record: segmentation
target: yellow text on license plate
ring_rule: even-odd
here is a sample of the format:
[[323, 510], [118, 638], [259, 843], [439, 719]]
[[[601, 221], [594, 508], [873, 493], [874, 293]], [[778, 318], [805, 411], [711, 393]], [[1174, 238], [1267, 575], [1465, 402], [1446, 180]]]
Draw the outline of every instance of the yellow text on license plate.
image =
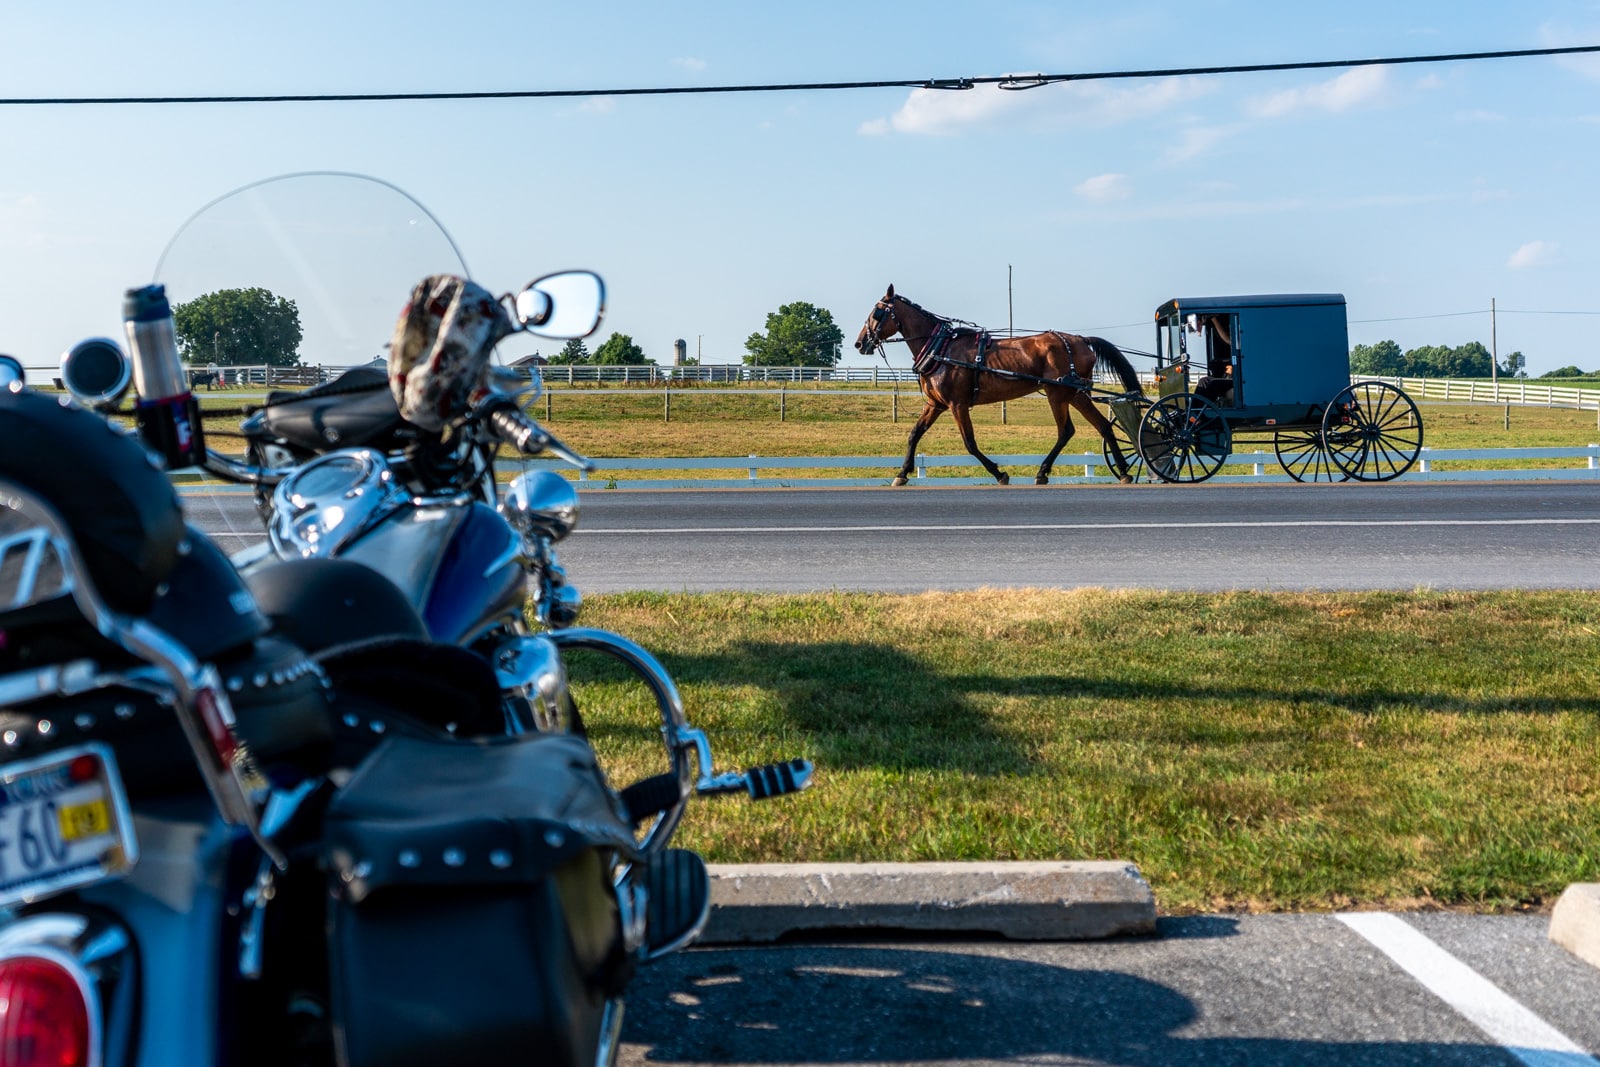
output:
[[96, 799], [86, 803], [61, 807], [58, 812], [62, 840], [70, 842], [105, 834], [111, 831], [109, 812], [105, 799]]

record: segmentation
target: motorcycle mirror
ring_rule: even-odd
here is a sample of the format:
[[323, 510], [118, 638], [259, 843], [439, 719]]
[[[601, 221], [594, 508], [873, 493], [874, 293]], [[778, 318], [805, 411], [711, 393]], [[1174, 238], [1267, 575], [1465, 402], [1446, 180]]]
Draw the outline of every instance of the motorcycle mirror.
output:
[[102, 412], [115, 410], [119, 406], [131, 383], [131, 364], [117, 343], [105, 338], [93, 338], [78, 343], [63, 355], [61, 363], [61, 381], [68, 392], [82, 405]]
[[589, 336], [599, 327], [605, 308], [605, 288], [603, 280], [592, 271], [567, 271], [544, 276], [529, 283], [514, 298], [515, 313], [521, 330], [537, 335], [559, 339], [570, 339]]
[[20, 361], [16, 357], [0, 354], [0, 389], [15, 392], [20, 391], [26, 384], [26, 377], [25, 370]]

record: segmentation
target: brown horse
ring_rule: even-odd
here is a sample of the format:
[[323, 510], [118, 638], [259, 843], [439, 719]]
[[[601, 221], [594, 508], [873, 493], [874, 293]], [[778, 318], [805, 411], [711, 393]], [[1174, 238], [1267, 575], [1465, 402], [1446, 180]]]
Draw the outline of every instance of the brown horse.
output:
[[1131, 482], [1128, 466], [1108, 419], [1100, 413], [1088, 391], [1097, 363], [1114, 371], [1128, 392], [1143, 394], [1136, 372], [1123, 353], [1106, 339], [1053, 332], [1001, 338], [930, 312], [895, 292], [891, 284], [884, 297], [875, 304], [855, 342], [856, 350], [867, 355], [898, 335], [912, 350], [920, 388], [927, 401], [910, 434], [903, 466], [892, 485], [905, 485], [913, 468], [917, 443], [942, 412], [949, 409], [967, 450], [1002, 484], [1009, 484], [1009, 476], [977, 448], [970, 416], [971, 406], [1017, 399], [1042, 390], [1057, 424], [1058, 438], [1037, 472], [1035, 484], [1046, 484], [1054, 462], [1075, 431], [1070, 412], [1074, 406], [1107, 442], [1116, 473], [1122, 482]]

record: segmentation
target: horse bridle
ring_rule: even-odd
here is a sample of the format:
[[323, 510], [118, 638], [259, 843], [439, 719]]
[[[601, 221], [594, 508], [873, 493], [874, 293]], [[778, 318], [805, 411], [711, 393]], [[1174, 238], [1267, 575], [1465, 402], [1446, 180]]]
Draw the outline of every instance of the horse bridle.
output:
[[878, 301], [869, 315], [867, 339], [869, 346], [887, 360], [887, 355], [884, 351], [884, 344], [879, 330], [886, 319], [893, 319], [893, 329], [904, 337], [904, 328], [893, 308], [893, 298]]

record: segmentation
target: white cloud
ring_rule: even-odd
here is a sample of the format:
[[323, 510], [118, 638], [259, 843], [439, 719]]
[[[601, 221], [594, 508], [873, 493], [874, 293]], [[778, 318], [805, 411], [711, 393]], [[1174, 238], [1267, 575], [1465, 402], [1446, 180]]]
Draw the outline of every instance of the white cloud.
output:
[[1529, 270], [1549, 265], [1555, 262], [1559, 245], [1541, 240], [1526, 242], [1514, 252], [1507, 262], [1508, 269], [1517, 270]]
[[1505, 121], [1505, 117], [1502, 113], [1485, 109], [1458, 111], [1455, 116], [1457, 121], [1479, 123], [1497, 123]]
[[692, 57], [676, 57], [669, 60], [670, 64], [687, 70], [697, 72], [705, 70], [707, 66], [706, 60]]
[[1126, 199], [1132, 192], [1131, 184], [1127, 175], [1120, 173], [1108, 173], [1087, 179], [1074, 187], [1074, 193], [1086, 199], [1097, 202], [1103, 202]]
[[1190, 161], [1207, 153], [1218, 144], [1239, 132], [1242, 127], [1234, 126], [1196, 126], [1185, 128], [1181, 133], [1178, 143], [1164, 152], [1162, 158], [1164, 163], [1171, 165]]
[[1130, 88], [1114, 88], [1096, 83], [1054, 84], [1022, 91], [1004, 90], [986, 83], [967, 90], [914, 89], [894, 115], [864, 122], [858, 131], [864, 134], [882, 134], [891, 130], [905, 134], [950, 135], [969, 129], [1024, 121], [1050, 124], [1059, 123], [1087, 126], [1112, 125], [1157, 114], [1192, 98], [1214, 90], [1213, 85], [1194, 78], [1167, 78]]
[[[1591, 28], [1582, 30], [1548, 23], [1540, 28], [1544, 46], [1552, 48], [1592, 45], [1600, 34], [1600, 30]], [[1561, 66], [1589, 79], [1600, 80], [1600, 54], [1588, 53], [1557, 57], [1556, 62]]]
[[1369, 66], [1352, 69], [1326, 82], [1302, 88], [1285, 90], [1252, 100], [1246, 105], [1251, 114], [1264, 118], [1277, 118], [1305, 111], [1340, 112], [1356, 107], [1380, 102], [1387, 94], [1389, 80], [1384, 67]]

